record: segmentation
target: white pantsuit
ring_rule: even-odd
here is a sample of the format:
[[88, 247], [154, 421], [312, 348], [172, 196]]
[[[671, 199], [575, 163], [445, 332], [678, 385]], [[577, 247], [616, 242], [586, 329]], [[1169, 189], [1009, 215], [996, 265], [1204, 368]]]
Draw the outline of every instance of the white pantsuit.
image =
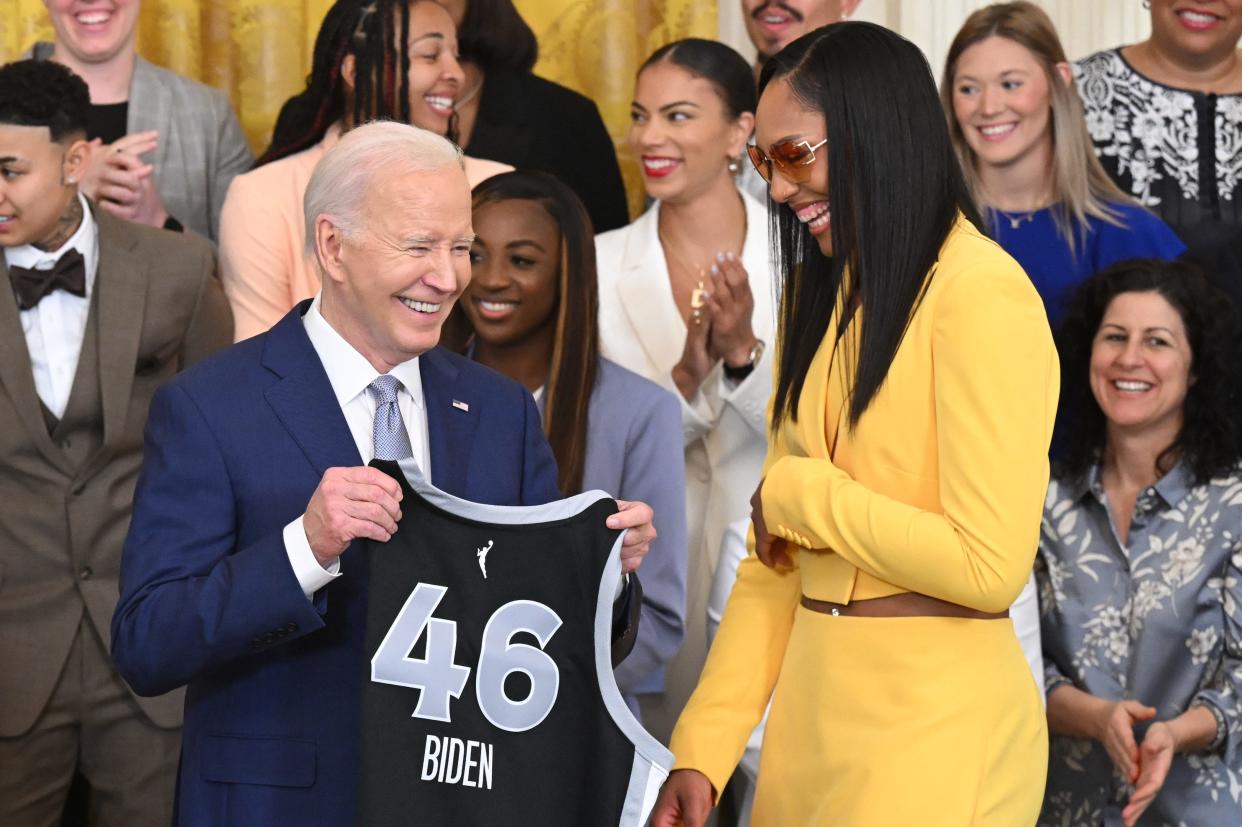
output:
[[681, 650], [668, 667], [662, 695], [642, 698], [644, 724], [657, 736], [665, 739], [696, 683], [705, 658], [707, 598], [727, 525], [749, 515], [749, 500], [757, 484], [766, 450], [766, 415], [772, 384], [775, 325], [775, 283], [770, 263], [767, 207], [740, 191], [746, 209], [747, 231], [741, 257], [754, 296], [753, 333], [768, 345], [758, 365], [746, 379], [736, 385], [724, 377], [721, 363], [713, 368], [692, 400], [685, 400], [672, 382], [671, 372], [683, 352], [687, 329], [674, 302], [665, 255], [657, 237], [659, 202], [628, 226], [596, 236], [600, 299], [599, 319], [603, 356], [673, 391], [680, 401], [685, 449], [689, 572], [687, 581], [686, 638]]

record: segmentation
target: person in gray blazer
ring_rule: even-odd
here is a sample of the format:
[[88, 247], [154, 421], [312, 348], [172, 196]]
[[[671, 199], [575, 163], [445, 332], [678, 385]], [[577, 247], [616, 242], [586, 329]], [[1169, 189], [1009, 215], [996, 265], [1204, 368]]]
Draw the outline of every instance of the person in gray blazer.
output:
[[473, 223], [477, 238], [471, 248], [472, 280], [457, 308], [474, 337], [466, 350], [475, 360], [525, 384], [535, 394], [559, 470], [559, 486], [564, 496], [596, 488], [623, 500], [641, 500], [653, 507], [658, 535], [643, 565], [639, 628], [633, 651], [616, 669], [618, 685], [632, 711], [639, 716], [638, 695], [663, 691], [663, 668], [678, 650], [684, 637], [687, 554], [684, 467], [679, 403], [669, 391], [599, 356], [597, 290], [592, 227], [583, 204], [569, 187], [547, 173], [530, 170], [502, 173], [474, 187]]
[[232, 322], [207, 241], [121, 221], [80, 195], [77, 185], [89, 161], [84, 125], [89, 99], [85, 83], [59, 64], [26, 60], [0, 68], [0, 404], [0, 603], [0, 825], [58, 824], [76, 767], [90, 784], [90, 823], [104, 826], [169, 824], [179, 755], [182, 694], [139, 699], [117, 675], [109, 656], [111, 619], [117, 602], [121, 552], [140, 466], [148, 407], [157, 387], [181, 369], [231, 342]]
[[79, 3], [45, 0], [55, 35], [54, 43], [39, 42], [23, 57], [60, 62], [85, 80], [90, 90], [91, 108], [88, 117], [88, 138], [92, 139], [92, 160], [81, 184], [82, 192], [116, 217], [171, 230], [189, 229], [216, 242], [220, 211], [232, 177], [251, 168], [254, 159], [227, 97], [222, 92], [150, 63], [135, 53], [135, 30], [141, 4], [138, 0], [83, 9]]

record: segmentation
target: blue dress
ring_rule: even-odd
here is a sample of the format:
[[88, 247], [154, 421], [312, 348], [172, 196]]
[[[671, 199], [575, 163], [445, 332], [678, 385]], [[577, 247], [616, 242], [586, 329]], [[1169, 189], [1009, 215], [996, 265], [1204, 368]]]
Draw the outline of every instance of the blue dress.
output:
[[1175, 259], [1186, 251], [1186, 247], [1169, 226], [1153, 214], [1134, 204], [1111, 204], [1124, 225], [1120, 227], [1093, 217], [1088, 218], [1088, 229], [1075, 255], [1057, 229], [1053, 206], [1031, 213], [1014, 213], [992, 210], [989, 217], [993, 237], [1025, 270], [1043, 300], [1051, 328], [1056, 332], [1065, 315], [1076, 288], [1085, 279], [1119, 261], [1135, 258]]

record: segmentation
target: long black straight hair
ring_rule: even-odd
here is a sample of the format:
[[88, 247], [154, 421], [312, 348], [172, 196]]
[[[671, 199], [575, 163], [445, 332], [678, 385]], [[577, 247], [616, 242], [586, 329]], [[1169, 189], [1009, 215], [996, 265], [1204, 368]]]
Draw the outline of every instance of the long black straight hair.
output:
[[555, 221], [561, 236], [553, 353], [543, 397], [543, 428], [558, 464], [560, 490], [565, 497], [582, 492], [587, 445], [589, 401], [597, 379], [600, 355], [598, 328], [598, 285], [593, 228], [584, 205], [574, 191], [552, 175], [536, 170], [519, 170], [496, 175], [477, 184], [472, 195], [474, 211], [488, 204], [514, 200], [535, 203]]
[[942, 247], [959, 213], [982, 227], [952, 145], [929, 64], [915, 45], [886, 28], [864, 22], [840, 22], [807, 33], [766, 62], [760, 77], [760, 95], [774, 81], [788, 82], [796, 99], [825, 117], [833, 257], [826, 257], [788, 205], [773, 205], [774, 260], [783, 276], [777, 375], [772, 423], [774, 433], [786, 416], [796, 422], [798, 404], [814, 356], [826, 334], [835, 304], [864, 311], [842, 339], [846, 348], [857, 348], [857, 369], [847, 380], [848, 422], [853, 427], [879, 392]]

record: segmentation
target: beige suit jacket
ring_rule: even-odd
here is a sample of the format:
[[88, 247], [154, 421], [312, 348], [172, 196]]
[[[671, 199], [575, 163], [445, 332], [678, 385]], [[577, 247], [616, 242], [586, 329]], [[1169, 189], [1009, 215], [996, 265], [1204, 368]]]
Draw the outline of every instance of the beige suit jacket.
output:
[[[0, 737], [17, 737], [30, 729], [49, 700], [84, 614], [106, 645], [118, 592], [122, 544], [128, 528], [133, 491], [142, 460], [143, 436], [149, 403], [157, 387], [172, 375], [231, 341], [231, 316], [216, 276], [212, 248], [204, 239], [131, 224], [92, 207], [99, 229], [99, 265], [78, 369], [65, 413], [57, 423], [38, 398], [16, 301], [8, 283], [7, 266], [0, 255], [0, 457], [0, 700]], [[135, 698], [143, 710], [160, 727], [180, 724], [182, 700], [179, 692], [155, 698]]]

